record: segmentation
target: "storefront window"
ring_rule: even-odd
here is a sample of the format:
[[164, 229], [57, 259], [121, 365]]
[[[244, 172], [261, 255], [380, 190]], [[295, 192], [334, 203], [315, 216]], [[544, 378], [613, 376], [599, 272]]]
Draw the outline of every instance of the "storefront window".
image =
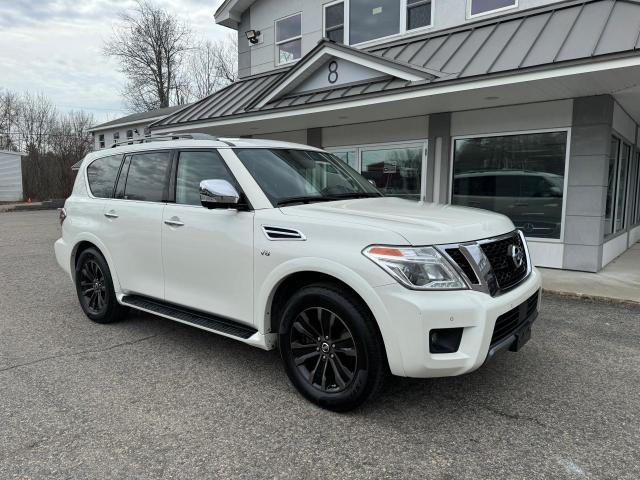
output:
[[608, 171], [608, 179], [605, 214], [605, 235], [612, 235], [624, 230], [626, 223], [627, 188], [631, 147], [627, 144], [622, 142], [616, 137], [612, 137]]
[[561, 232], [567, 138], [567, 133], [563, 131], [460, 139], [455, 140], [454, 153], [452, 204], [487, 209], [506, 215], [530, 237], [559, 239]]
[[344, 151], [332, 151], [333, 154], [352, 168], [359, 171], [358, 165], [357, 150], [346, 150]]
[[420, 200], [421, 184], [421, 175], [423, 151], [422, 147], [388, 147], [390, 148], [362, 149], [362, 175], [374, 183], [385, 195], [402, 197], [416, 200]]

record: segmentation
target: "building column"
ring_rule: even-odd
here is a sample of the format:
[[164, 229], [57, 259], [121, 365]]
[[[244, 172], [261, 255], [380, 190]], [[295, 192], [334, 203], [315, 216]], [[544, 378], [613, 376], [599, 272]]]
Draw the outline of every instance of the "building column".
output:
[[565, 222], [564, 229], [564, 254], [563, 269], [596, 272], [601, 269], [604, 238], [606, 199], [608, 179], [608, 166], [610, 153], [614, 102], [613, 97], [608, 95], [574, 98], [571, 135]]
[[439, 203], [449, 203], [450, 195], [449, 191], [450, 183], [451, 131], [451, 113], [445, 112], [430, 115], [429, 122], [426, 182], [426, 196], [425, 201]]

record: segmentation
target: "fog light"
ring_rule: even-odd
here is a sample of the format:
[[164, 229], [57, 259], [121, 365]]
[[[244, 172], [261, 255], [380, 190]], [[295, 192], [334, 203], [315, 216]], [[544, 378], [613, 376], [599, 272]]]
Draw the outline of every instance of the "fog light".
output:
[[429, 349], [430, 353], [453, 353], [459, 350], [463, 329], [462, 327], [458, 328], [434, 329], [429, 332]]

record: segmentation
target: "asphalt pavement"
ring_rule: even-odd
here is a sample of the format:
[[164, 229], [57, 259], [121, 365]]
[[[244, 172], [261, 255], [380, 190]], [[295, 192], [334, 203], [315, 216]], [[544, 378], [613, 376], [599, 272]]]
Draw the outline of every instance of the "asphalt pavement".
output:
[[93, 324], [81, 312], [71, 281], [56, 265], [52, 244], [60, 233], [55, 211], [0, 214], [0, 479], [134, 479], [276, 478], [281, 479], [417, 478], [422, 479], [640, 479], [640, 308], [546, 296], [530, 342], [520, 353], [505, 353], [472, 374], [454, 378], [423, 380], [392, 378], [379, 398], [353, 413], [339, 414], [324, 411], [304, 401], [288, 382], [276, 352], [267, 352], [151, 315], [132, 313], [126, 321], [110, 325]]

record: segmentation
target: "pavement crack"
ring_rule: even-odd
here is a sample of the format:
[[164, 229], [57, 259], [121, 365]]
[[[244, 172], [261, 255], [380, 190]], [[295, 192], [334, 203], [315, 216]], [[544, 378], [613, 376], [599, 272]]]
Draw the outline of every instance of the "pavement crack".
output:
[[133, 340], [123, 342], [102, 348], [85, 350], [74, 352], [63, 353], [40, 358], [27, 362], [6, 367], [0, 369], [0, 373], [23, 367], [27, 367], [36, 364], [44, 362], [49, 360], [67, 357], [71, 357], [94, 353], [100, 353], [112, 350], [125, 346], [133, 345], [139, 343], [152, 339], [162, 334], [162, 332]]
[[481, 403], [480, 408], [481, 408], [503, 418], [510, 420], [523, 421], [527, 421], [535, 424], [539, 426], [544, 428], [548, 428], [548, 425], [541, 421], [537, 418], [529, 416], [506, 412], [488, 405], [482, 405]]

